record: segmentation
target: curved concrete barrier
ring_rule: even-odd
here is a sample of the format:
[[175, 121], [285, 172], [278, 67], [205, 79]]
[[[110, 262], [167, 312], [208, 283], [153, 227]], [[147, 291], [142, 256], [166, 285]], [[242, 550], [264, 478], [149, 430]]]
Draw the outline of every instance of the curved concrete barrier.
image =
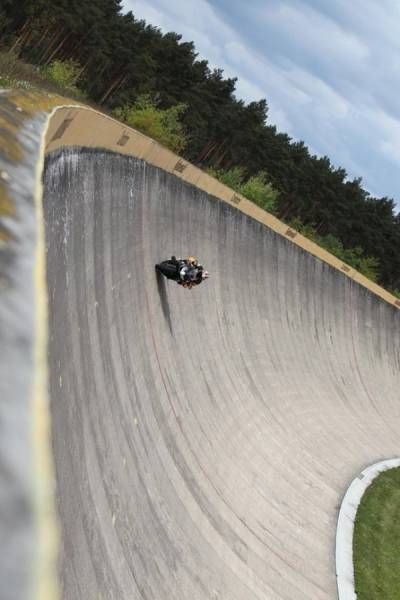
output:
[[[326, 599], [336, 597], [334, 546], [339, 501], [352, 473], [371, 461], [397, 453], [400, 418], [398, 399], [400, 342], [398, 300], [244, 199], [146, 137], [88, 108], [66, 106], [56, 109], [48, 121], [45, 140], [44, 200], [47, 258], [47, 287], [39, 273], [36, 288], [48, 292], [49, 324], [49, 366], [53, 445], [57, 484], [57, 506], [61, 524], [61, 577], [63, 597], [69, 600], [108, 598]], [[21, 195], [16, 184], [24, 167], [32, 171], [46, 117], [37, 115], [34, 98], [6, 96], [6, 120], [17, 118], [17, 106], [28, 102], [24, 123], [17, 129], [19, 140], [31, 132], [31, 149], [16, 147], [1, 164], [3, 205], [15, 208], [15, 214], [0, 220], [9, 236], [2, 248], [15, 258], [3, 267], [13, 292], [30, 318], [33, 313], [23, 277], [32, 267], [35, 233], [26, 247], [13, 231], [28, 222], [35, 225], [29, 184], [26, 188], [26, 209], [20, 210]], [[190, 293], [155, 277], [154, 263], [172, 254], [198, 254], [213, 274], [210, 281]], [[8, 393], [26, 403], [33, 370], [28, 359], [19, 370], [29, 374], [24, 388], [20, 389], [13, 353], [2, 362], [9, 382]], [[5, 318], [0, 335], [9, 334], [8, 346], [19, 349], [17, 328]], [[29, 356], [37, 335], [28, 321], [25, 353]], [[16, 287], [15, 267], [20, 258], [25, 268]], [[45, 413], [44, 387], [37, 394]], [[49, 462], [48, 445], [42, 443], [44, 460]], [[46, 306], [43, 292], [37, 306]], [[57, 105], [61, 100], [51, 98], [45, 101]], [[43, 337], [38, 355], [46, 346]], [[40, 323], [48, 322], [43, 312]]]
[[400, 467], [400, 459], [388, 459], [374, 464], [363, 470], [359, 476], [352, 481], [342, 501], [339, 514], [336, 538], [336, 565], [339, 600], [356, 600], [357, 596], [355, 590], [353, 559], [353, 543], [354, 523], [359, 505], [366, 490], [380, 473], [393, 468]]

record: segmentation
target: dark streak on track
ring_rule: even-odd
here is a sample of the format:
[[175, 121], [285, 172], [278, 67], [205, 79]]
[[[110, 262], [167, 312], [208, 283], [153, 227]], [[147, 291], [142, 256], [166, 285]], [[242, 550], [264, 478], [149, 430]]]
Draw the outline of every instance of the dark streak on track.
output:
[[156, 271], [155, 275], [157, 280], [157, 287], [160, 299], [162, 309], [163, 313], [168, 325], [171, 335], [173, 335], [173, 330], [170, 311], [168, 300], [166, 285], [165, 279], [160, 272]]
[[[400, 422], [400, 313], [345, 276], [233, 208], [142, 161], [105, 152], [71, 149], [48, 157], [44, 175], [50, 309], [50, 367], [54, 450], [56, 462], [58, 508], [62, 525], [61, 576], [64, 600], [326, 600], [336, 598], [334, 547], [337, 507], [349, 481], [368, 464], [397, 454]], [[213, 274], [208, 282], [191, 292], [156, 277], [153, 264], [172, 255], [197, 254]]]

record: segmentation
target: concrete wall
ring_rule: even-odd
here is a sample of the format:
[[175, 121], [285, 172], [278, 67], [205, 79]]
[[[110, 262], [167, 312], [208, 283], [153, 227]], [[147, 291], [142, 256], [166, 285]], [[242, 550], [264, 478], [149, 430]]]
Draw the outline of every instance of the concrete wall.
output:
[[[150, 598], [247, 600], [251, 598], [326, 599], [336, 597], [334, 550], [337, 509], [348, 482], [369, 461], [398, 452], [400, 339], [398, 335], [400, 313], [354, 281], [240, 211], [167, 172], [138, 159], [96, 150], [70, 147], [49, 156], [45, 171], [45, 204], [50, 305], [50, 363], [54, 442], [58, 488], [58, 505], [62, 526], [62, 580], [65, 599]], [[154, 264], [173, 253], [198, 255], [211, 272], [210, 281], [190, 292], [155, 276]]]
[[[0, 338], [3, 349], [0, 384], [2, 435], [1, 461], [8, 475], [1, 480], [1, 533], [9, 551], [0, 561], [0, 578], [8, 583], [3, 598], [54, 598], [54, 528], [51, 505], [52, 455], [56, 463], [62, 533], [61, 576], [64, 598], [318, 598], [335, 598], [333, 548], [338, 503], [350, 479], [368, 463], [397, 454], [399, 367], [399, 301], [240, 196], [144, 136], [90, 109], [75, 107], [56, 108], [65, 101], [56, 97], [12, 93], [0, 96], [1, 141], [0, 164]], [[197, 253], [211, 268], [212, 280], [189, 293], [154, 278], [153, 263], [171, 253]], [[54, 454], [49, 449], [46, 367], [47, 288], [50, 308], [50, 372]], [[44, 279], [44, 235], [39, 183], [44, 149], [47, 154], [45, 208], [49, 286]], [[47, 115], [55, 107], [45, 137], [41, 146]]]
[[342, 272], [395, 306], [400, 307], [400, 301], [386, 291], [363, 276], [355, 270], [286, 225], [273, 216], [267, 213], [245, 198], [163, 147], [143, 134], [125, 126], [102, 114], [81, 107], [79, 108], [60, 108], [51, 119], [46, 137], [46, 154], [62, 147], [77, 146], [104, 148], [125, 155], [134, 156], [175, 175], [202, 190], [238, 208], [240, 211], [286, 237], [294, 243]]

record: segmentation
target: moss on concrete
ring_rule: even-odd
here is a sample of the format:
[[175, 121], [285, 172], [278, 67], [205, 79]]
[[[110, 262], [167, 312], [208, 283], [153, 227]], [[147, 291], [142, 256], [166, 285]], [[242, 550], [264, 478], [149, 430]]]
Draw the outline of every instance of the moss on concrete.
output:
[[0, 217], [16, 217], [16, 210], [8, 190], [7, 173], [7, 166], [15, 165], [23, 160], [24, 154], [23, 141], [20, 134], [24, 126], [40, 112], [49, 112], [55, 107], [71, 101], [54, 94], [20, 90], [11, 90], [1, 94], [0, 111]]

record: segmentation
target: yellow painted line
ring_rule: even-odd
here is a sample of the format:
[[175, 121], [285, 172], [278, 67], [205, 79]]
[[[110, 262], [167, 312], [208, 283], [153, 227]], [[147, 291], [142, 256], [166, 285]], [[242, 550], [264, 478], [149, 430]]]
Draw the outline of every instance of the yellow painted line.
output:
[[55, 479], [51, 445], [50, 409], [49, 405], [48, 384], [47, 348], [48, 340], [48, 304], [46, 274], [45, 241], [45, 230], [42, 199], [42, 175], [44, 156], [44, 136], [43, 134], [36, 172], [35, 201], [37, 232], [35, 256], [34, 282], [35, 290], [35, 333], [32, 435], [33, 440], [35, 484], [35, 507], [38, 530], [38, 546], [36, 554], [37, 558], [34, 574], [34, 600], [57, 600], [59, 596], [56, 562], [59, 536], [54, 504]]

